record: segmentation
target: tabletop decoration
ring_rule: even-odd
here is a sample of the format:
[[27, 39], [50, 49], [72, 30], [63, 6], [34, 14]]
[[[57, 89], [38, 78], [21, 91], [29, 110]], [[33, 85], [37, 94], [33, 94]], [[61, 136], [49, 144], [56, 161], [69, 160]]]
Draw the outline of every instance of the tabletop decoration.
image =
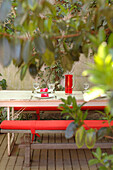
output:
[[47, 98], [53, 98], [55, 96], [51, 93], [54, 92], [50, 89], [46, 88], [41, 88], [43, 89], [39, 89], [35, 90], [34, 97], [40, 98], [44, 98], [42, 99]]
[[48, 88], [42, 88], [44, 89], [40, 89], [40, 92], [48, 92]]

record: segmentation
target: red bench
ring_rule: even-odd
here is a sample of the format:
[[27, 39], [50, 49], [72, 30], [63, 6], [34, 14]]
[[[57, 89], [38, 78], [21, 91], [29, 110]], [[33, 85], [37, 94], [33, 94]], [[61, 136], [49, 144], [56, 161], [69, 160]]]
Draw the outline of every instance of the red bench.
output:
[[[5, 120], [0, 124], [1, 132], [6, 133], [29, 133], [33, 134], [33, 138], [35, 134], [44, 133], [64, 133], [67, 127], [73, 120], [9, 120]], [[20, 147], [25, 148], [25, 166], [30, 166], [30, 152], [31, 148], [34, 149], [77, 149], [77, 147], [75, 143], [61, 143], [57, 144], [53, 143], [44, 144], [46, 143], [39, 144], [41, 143], [35, 144], [31, 143], [31, 141], [29, 137], [28, 137], [26, 143], [20, 145]], [[86, 128], [84, 129], [94, 128], [99, 129], [103, 127], [109, 127], [109, 125], [107, 121], [105, 120], [85, 120], [84, 123], [86, 124], [82, 125]], [[102, 148], [112, 148], [112, 143], [104, 143], [96, 143], [95, 145], [95, 149], [98, 146]], [[111, 123], [111, 126], [113, 126], [113, 120]], [[85, 148], [85, 146], [81, 147], [84, 148]]]

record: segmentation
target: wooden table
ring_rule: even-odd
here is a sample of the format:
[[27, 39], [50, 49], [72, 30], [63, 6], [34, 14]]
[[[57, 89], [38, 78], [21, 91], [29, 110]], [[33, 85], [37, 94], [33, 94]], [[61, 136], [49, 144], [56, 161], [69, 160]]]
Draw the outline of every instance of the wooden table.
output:
[[[61, 98], [65, 98], [66, 99], [68, 95], [67, 94], [66, 96], [64, 91], [58, 91], [53, 94], [57, 97], [47, 99], [43, 98], [42, 99], [34, 97], [32, 91], [23, 91], [1, 90], [0, 93], [0, 107], [7, 107], [7, 120], [13, 119], [14, 111], [14, 107], [35, 107], [39, 108], [41, 107], [45, 108], [49, 107], [49, 108], [53, 107], [57, 107], [62, 103]], [[101, 99], [96, 99], [89, 102], [84, 105], [86, 106], [105, 106], [107, 105], [108, 99], [106, 98], [99, 98]], [[84, 102], [83, 95], [81, 91], [73, 91], [72, 97], [73, 96], [75, 96], [78, 104], [82, 104]], [[10, 147], [11, 143], [14, 137], [14, 133], [12, 136], [13, 136], [12, 140], [10, 138], [10, 134], [8, 134], [8, 155], [10, 155]], [[12, 108], [11, 114], [10, 112], [10, 108]]]

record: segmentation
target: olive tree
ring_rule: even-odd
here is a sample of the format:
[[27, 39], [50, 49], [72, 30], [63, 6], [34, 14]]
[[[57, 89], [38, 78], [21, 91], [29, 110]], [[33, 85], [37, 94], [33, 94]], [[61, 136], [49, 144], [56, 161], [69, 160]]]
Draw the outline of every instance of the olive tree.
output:
[[102, 41], [107, 41], [109, 35], [113, 30], [113, 1], [107, 0], [63, 0], [56, 0], [54, 4], [52, 4], [48, 1], [44, 0], [40, 1], [36, 0], [4, 0], [1, 5], [0, 10], [0, 62], [2, 65], [7, 67], [11, 62], [21, 70], [20, 77], [22, 81], [26, 73], [27, 69], [29, 69], [31, 75], [35, 76], [40, 69], [44, 63], [50, 67], [55, 64], [56, 61], [60, 61], [61, 64], [65, 71], [67, 70], [71, 70], [73, 63], [78, 61], [82, 52], [87, 58], [90, 50], [92, 55], [97, 49], [97, 48]]

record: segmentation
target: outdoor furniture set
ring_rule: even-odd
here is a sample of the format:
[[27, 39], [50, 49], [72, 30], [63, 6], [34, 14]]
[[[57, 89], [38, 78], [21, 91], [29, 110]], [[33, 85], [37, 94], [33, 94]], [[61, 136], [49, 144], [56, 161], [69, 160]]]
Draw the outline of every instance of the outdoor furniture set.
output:
[[[12, 115], [12, 119], [13, 119], [14, 112], [14, 108], [23, 107], [26, 109], [27, 107], [31, 109], [35, 108], [38, 110], [57, 110], [60, 103], [61, 104], [62, 103], [60, 99], [61, 97], [63, 98], [67, 98], [67, 96], [63, 91], [61, 92], [57, 92], [54, 94], [58, 97], [57, 98], [45, 99], [47, 98], [43, 99], [32, 97], [31, 99], [32, 92], [30, 91], [0, 91], [0, 107], [7, 107], [7, 120], [4, 120], [1, 124], [1, 132], [6, 133], [8, 133], [8, 155], [12, 154], [11, 153], [11, 149], [10, 146], [14, 138], [14, 133], [23, 133], [27, 134], [24, 141], [20, 144], [19, 148], [25, 148], [25, 166], [30, 166], [30, 155], [31, 149], [77, 149], [76, 143], [33, 143], [34, 135], [40, 136], [41, 133], [65, 133], [67, 126], [74, 120], [10, 120], [10, 116]], [[84, 110], [88, 109], [93, 110], [103, 110], [107, 104], [108, 100], [107, 98], [99, 98], [101, 99], [96, 99], [89, 102], [85, 104], [86, 105], [81, 108]], [[103, 123], [103, 120], [86, 120], [84, 121], [85, 125], [82, 125], [86, 128], [84, 129], [94, 128], [99, 129], [102, 127], [107, 127], [109, 126], [107, 122]], [[77, 99], [77, 103], [79, 104], [83, 103], [83, 95], [81, 91], [73, 92], [73, 94], [76, 98]], [[112, 148], [112, 143], [101, 143], [97, 143], [96, 142], [95, 147], [99, 146], [102, 148]], [[11, 140], [10, 133], [13, 133], [12, 138]], [[113, 120], [110, 125], [113, 126]], [[10, 114], [10, 112], [10, 108], [12, 108], [12, 110]], [[32, 142], [31, 139], [31, 133], [32, 135]], [[83, 146], [84, 149], [87, 146]]]

